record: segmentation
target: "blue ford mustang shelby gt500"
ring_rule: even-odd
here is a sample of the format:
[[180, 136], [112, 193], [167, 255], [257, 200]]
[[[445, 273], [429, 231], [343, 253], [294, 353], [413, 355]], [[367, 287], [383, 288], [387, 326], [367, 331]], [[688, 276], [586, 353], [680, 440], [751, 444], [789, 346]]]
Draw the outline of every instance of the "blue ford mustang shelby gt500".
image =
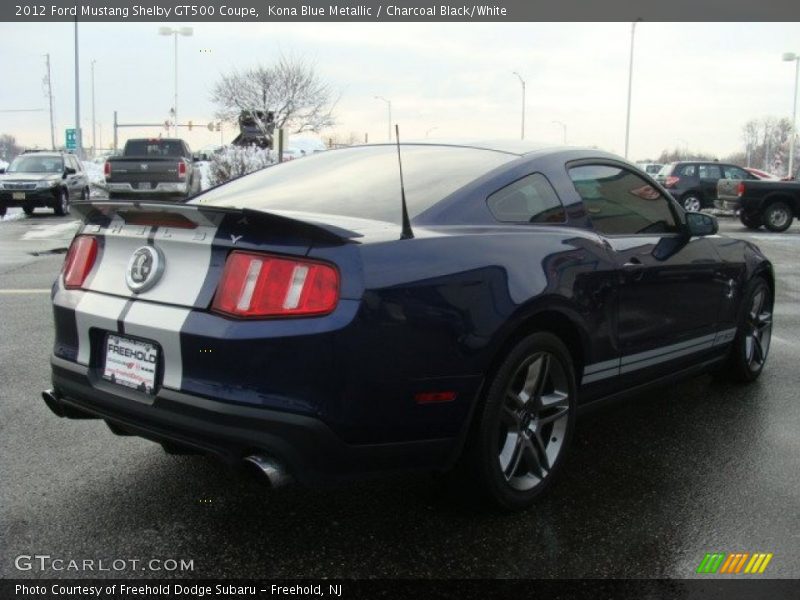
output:
[[72, 204], [83, 220], [53, 289], [55, 331], [51, 389], [43, 394], [48, 406], [61, 417], [103, 419], [115, 433], [148, 437], [171, 451], [199, 451], [260, 468], [275, 486], [291, 477], [309, 483], [400, 468], [445, 470], [459, 464], [489, 498], [504, 508], [523, 508], [548, 486], [564, 460], [578, 407], [712, 368], [742, 382], [760, 375], [769, 349], [774, 286], [773, 267], [754, 244], [719, 236], [713, 216], [684, 212], [656, 182], [619, 158], [601, 151], [569, 148], [535, 148], [512, 144], [473, 145], [402, 144], [401, 148], [407, 211], [402, 210], [397, 146], [365, 146], [332, 151], [271, 167], [208, 191], [185, 204], [94, 201]]

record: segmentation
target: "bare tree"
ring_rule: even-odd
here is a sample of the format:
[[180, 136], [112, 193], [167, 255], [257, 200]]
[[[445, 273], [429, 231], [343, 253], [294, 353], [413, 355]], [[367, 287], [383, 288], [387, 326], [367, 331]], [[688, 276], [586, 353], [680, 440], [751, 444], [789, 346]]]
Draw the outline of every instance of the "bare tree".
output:
[[0, 160], [9, 161], [23, 151], [22, 147], [18, 145], [15, 137], [8, 134], [0, 134]]
[[308, 131], [317, 132], [334, 124], [333, 110], [338, 99], [329, 84], [321, 80], [317, 74], [314, 65], [302, 58], [281, 56], [273, 65], [258, 65], [249, 69], [222, 75], [211, 91], [211, 99], [218, 107], [217, 117], [228, 121], [236, 119], [241, 111], [274, 111], [275, 128], [285, 128], [297, 133]]
[[788, 161], [788, 152], [792, 129], [790, 120], [786, 118], [779, 119], [775, 117], [770, 116], [759, 119], [752, 119], [743, 125], [742, 134], [742, 139], [745, 145], [746, 163], [776, 173], [783, 173], [784, 167]]

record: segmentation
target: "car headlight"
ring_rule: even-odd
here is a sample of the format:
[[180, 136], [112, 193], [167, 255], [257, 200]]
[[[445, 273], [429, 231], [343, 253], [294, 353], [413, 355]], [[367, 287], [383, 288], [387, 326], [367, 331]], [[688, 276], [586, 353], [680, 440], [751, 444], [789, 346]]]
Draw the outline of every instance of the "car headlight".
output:
[[38, 189], [46, 189], [55, 187], [59, 184], [57, 180], [44, 180], [46, 181], [41, 181], [37, 182], [36, 187]]

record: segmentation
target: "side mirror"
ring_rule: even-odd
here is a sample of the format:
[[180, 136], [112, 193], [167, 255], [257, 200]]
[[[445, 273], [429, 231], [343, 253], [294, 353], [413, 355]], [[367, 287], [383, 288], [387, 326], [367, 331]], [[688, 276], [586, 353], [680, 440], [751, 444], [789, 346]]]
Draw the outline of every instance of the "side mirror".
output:
[[699, 212], [687, 212], [685, 216], [687, 230], [690, 236], [702, 236], [713, 235], [717, 233], [719, 229], [717, 220], [714, 216]]

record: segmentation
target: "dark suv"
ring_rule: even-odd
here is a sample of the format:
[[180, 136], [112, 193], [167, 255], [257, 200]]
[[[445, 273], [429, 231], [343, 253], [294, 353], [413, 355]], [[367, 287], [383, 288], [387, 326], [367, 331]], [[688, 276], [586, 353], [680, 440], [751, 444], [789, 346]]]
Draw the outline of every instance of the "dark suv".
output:
[[745, 180], [758, 179], [743, 168], [735, 165], [711, 161], [682, 161], [667, 164], [661, 169], [656, 178], [687, 211], [697, 211], [703, 208], [712, 208], [717, 197], [717, 185], [720, 179]]
[[5, 170], [0, 169], [0, 216], [5, 216], [8, 207], [22, 207], [26, 215], [31, 215], [36, 207], [52, 208], [56, 215], [65, 215], [68, 211], [70, 199], [89, 199], [89, 181], [81, 163], [74, 155], [66, 153], [33, 151], [24, 153], [16, 157]]

